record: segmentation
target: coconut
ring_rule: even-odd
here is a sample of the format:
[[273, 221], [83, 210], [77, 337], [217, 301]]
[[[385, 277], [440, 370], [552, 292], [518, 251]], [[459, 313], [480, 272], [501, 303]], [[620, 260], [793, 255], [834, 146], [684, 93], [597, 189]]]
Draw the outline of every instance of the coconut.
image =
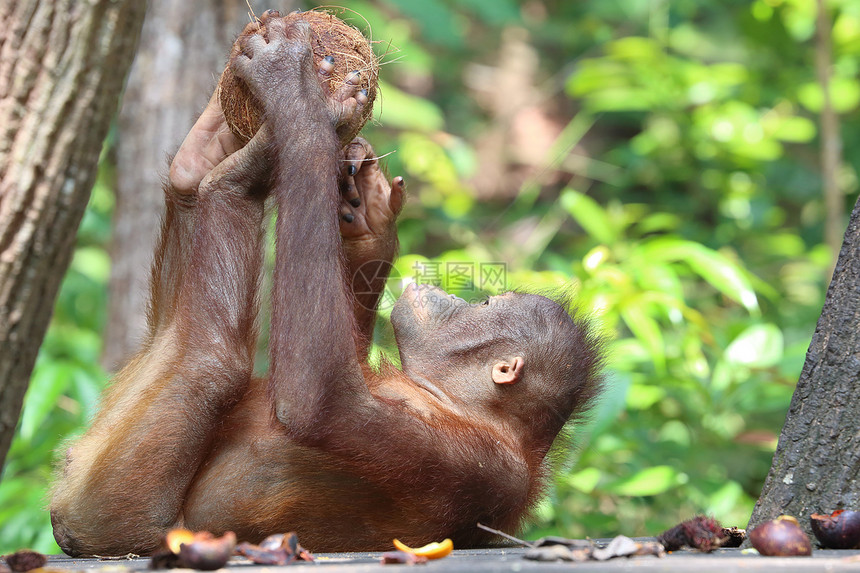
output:
[[[315, 10], [304, 12], [293, 12], [284, 17], [290, 20], [303, 20], [310, 23], [314, 65], [319, 66], [324, 57], [331, 55], [334, 59], [334, 68], [323, 87], [331, 94], [343, 85], [348, 74], [354, 71], [360, 71], [360, 88], [367, 91], [367, 101], [360, 115], [356, 114], [350, 123], [338, 128], [338, 135], [342, 144], [346, 145], [353, 139], [372, 116], [373, 102], [377, 93], [378, 61], [372, 50], [370, 43], [360, 31], [344, 22], [331, 13], [323, 10]], [[251, 93], [245, 82], [233, 75], [229, 61], [218, 82], [219, 98], [228, 126], [233, 133], [243, 144], [248, 142], [261, 126], [263, 113], [262, 106]], [[248, 26], [241, 34], [266, 34], [266, 25], [258, 21], [256, 27]], [[238, 39], [231, 51], [230, 62], [239, 54]]]

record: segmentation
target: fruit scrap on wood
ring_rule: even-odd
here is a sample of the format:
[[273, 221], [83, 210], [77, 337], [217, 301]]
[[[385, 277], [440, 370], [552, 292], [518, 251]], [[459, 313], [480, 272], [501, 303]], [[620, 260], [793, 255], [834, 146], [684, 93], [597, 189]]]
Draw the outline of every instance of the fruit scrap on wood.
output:
[[184, 529], [175, 529], [168, 532], [162, 544], [162, 548], [153, 554], [150, 563], [150, 569], [179, 568], [177, 567], [201, 570], [214, 570], [223, 567], [231, 557], [236, 544], [236, 535], [232, 532], [226, 532], [222, 537], [216, 537], [208, 532], [194, 532]]
[[725, 548], [733, 548], [740, 547], [747, 537], [746, 530], [735, 526], [728, 528], [723, 527], [722, 536], [726, 538], [726, 540], [721, 547]]
[[21, 550], [3, 557], [10, 570], [16, 573], [21, 573], [43, 567], [47, 562], [47, 557], [40, 553], [30, 550]]
[[721, 547], [738, 547], [745, 538], [745, 530], [736, 527], [730, 528], [725, 528], [716, 520], [710, 517], [700, 515], [684, 521], [660, 534], [657, 538], [667, 551], [675, 551], [687, 547], [705, 552], [710, 552]]
[[665, 553], [663, 547], [660, 543], [653, 541], [638, 542], [620, 534], [614, 538], [604, 547], [598, 547], [595, 543], [584, 546], [582, 540], [566, 540], [574, 543], [567, 544], [553, 543], [531, 547], [524, 555], [525, 559], [540, 561], [563, 561], [582, 562], [591, 560], [596, 561], [604, 561], [619, 557], [648, 556], [662, 557]]
[[811, 544], [807, 535], [800, 527], [796, 518], [792, 516], [783, 515], [774, 520], [759, 524], [750, 534], [750, 540], [753, 546], [761, 555], [770, 556], [810, 556], [812, 552]]
[[572, 548], [565, 545], [548, 545], [550, 546], [535, 547], [528, 549], [524, 556], [525, 559], [544, 562], [566, 561], [577, 562], [581, 562], [588, 561], [591, 557], [593, 548]]
[[823, 514], [812, 514], [810, 518], [812, 531], [822, 547], [834, 549], [855, 549], [860, 548], [860, 512], [848, 510], [837, 510], [829, 515]]
[[395, 538], [392, 543], [398, 551], [411, 554], [429, 559], [439, 559], [445, 557], [451, 553], [453, 549], [453, 543], [451, 539], [446, 539], [441, 542], [433, 542], [418, 548], [412, 548], [407, 546]]
[[258, 545], [254, 545], [246, 542], [240, 543], [236, 549], [236, 553], [247, 558], [255, 564], [264, 565], [286, 565], [298, 560], [313, 561], [313, 556], [299, 544], [297, 535], [294, 531], [286, 534], [277, 534], [269, 536]]
[[379, 562], [384, 565], [395, 564], [405, 564], [409, 565], [424, 564], [428, 562], [428, 558], [425, 556], [417, 555], [413, 553], [399, 550], [383, 553]]
[[612, 539], [606, 547], [602, 548], [594, 549], [591, 556], [592, 560], [603, 561], [618, 557], [645, 556], [650, 556], [663, 557], [665, 553], [663, 546], [660, 543], [652, 541], [646, 541], [638, 542], [623, 535], [619, 535]]
[[618, 536], [611, 540], [606, 546], [600, 547], [591, 540], [570, 539], [556, 536], [543, 537], [535, 541], [522, 540], [501, 531], [493, 529], [479, 523], [479, 528], [501, 536], [509, 540], [529, 548], [524, 555], [525, 559], [540, 561], [563, 561], [582, 562], [590, 560], [603, 561], [617, 557], [648, 556], [662, 557], [665, 553], [663, 545], [656, 541], [646, 541], [638, 542], [625, 536]]

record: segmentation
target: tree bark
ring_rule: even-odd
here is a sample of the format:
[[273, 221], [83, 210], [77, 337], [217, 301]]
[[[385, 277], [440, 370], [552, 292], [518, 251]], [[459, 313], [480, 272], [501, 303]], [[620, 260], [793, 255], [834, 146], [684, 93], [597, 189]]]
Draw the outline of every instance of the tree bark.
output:
[[[142, 31], [140, 47], [133, 65], [120, 114], [117, 150], [117, 193], [111, 249], [112, 268], [109, 289], [108, 318], [102, 362], [106, 369], [115, 370], [136, 350], [145, 330], [149, 269], [163, 207], [162, 182], [167, 169], [167, 155], [176, 150], [215, 88], [233, 41], [250, 18], [246, 0], [198, 0], [194, 1], [154, 0], [150, 4]], [[279, 9], [288, 10], [281, 2]]]
[[783, 427], [770, 471], [749, 523], [749, 528], [782, 514], [794, 515], [809, 532], [809, 514], [830, 512], [838, 508], [860, 508], [860, 433], [856, 430], [860, 424], [860, 402], [857, 398], [860, 385], [860, 226], [860, 200], [853, 210], [821, 314], [807, 354], [805, 363]]
[[102, 142], [116, 110], [124, 79], [133, 58], [146, 5], [138, 0], [92, 0], [86, 3], [73, 0], [8, 0], [0, 5], [0, 194], [0, 384], [0, 468], [3, 463], [15, 429], [33, 364], [50, 318], [59, 285], [70, 260], [77, 230], [94, 181]]

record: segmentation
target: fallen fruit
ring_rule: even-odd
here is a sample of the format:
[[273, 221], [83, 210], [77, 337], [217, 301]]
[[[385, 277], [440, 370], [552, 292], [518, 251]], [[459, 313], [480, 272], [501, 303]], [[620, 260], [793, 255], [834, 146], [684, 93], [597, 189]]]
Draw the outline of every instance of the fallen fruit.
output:
[[11, 570], [16, 573], [21, 573], [43, 567], [47, 561], [47, 557], [40, 553], [30, 550], [21, 550], [3, 557]]
[[428, 559], [426, 556], [420, 556], [413, 553], [397, 550], [399, 551], [386, 552], [382, 554], [380, 561], [382, 565], [393, 564], [403, 564], [412, 565], [426, 563]]
[[260, 565], [271, 565], [282, 566], [291, 562], [292, 558], [282, 547], [270, 548], [266, 548], [243, 542], [236, 547], [236, 553], [249, 559], [252, 563]]
[[710, 552], [722, 546], [728, 540], [724, 533], [724, 529], [720, 523], [711, 517], [700, 515], [684, 521], [658, 535], [657, 539], [664, 547], [666, 551], [675, 551], [687, 547], [705, 552]]
[[194, 542], [195, 534], [189, 530], [185, 529], [172, 529], [167, 534], [164, 543], [170, 552], [176, 555], [180, 554], [181, 544]]
[[591, 559], [593, 551], [592, 547], [575, 549], [564, 545], [546, 545], [527, 549], [523, 555], [523, 559], [545, 562], [566, 561], [577, 562], [584, 562]]
[[849, 510], [837, 510], [829, 515], [819, 514], [812, 514], [810, 518], [812, 531], [823, 547], [835, 549], [853, 549], [860, 548], [860, 512]]
[[770, 556], [810, 556], [812, 552], [811, 544], [807, 535], [800, 527], [795, 517], [784, 515], [774, 520], [763, 523], [758, 526], [750, 533], [749, 537], [753, 546], [761, 555]]
[[726, 540], [721, 547], [725, 548], [733, 548], [740, 547], [747, 537], [746, 530], [735, 526], [728, 528], [723, 528], [722, 533], [722, 537], [726, 538]]
[[539, 561], [562, 561], [583, 562], [591, 560], [596, 561], [606, 561], [610, 559], [622, 557], [645, 556], [663, 557], [666, 553], [663, 544], [658, 541], [636, 541], [620, 534], [603, 547], [598, 547], [593, 541], [577, 540], [564, 540], [556, 537], [553, 541], [567, 541], [568, 543], [558, 544], [554, 543], [531, 546], [523, 555], [524, 559]]
[[453, 551], [453, 543], [451, 539], [446, 539], [441, 542], [434, 542], [418, 548], [411, 548], [394, 538], [393, 542], [394, 546], [400, 551], [423, 557], [430, 559], [437, 559], [445, 557]]
[[236, 545], [236, 535], [228, 530], [221, 538], [205, 538], [199, 534], [195, 535], [195, 539], [189, 543], [181, 543], [179, 557], [180, 564], [186, 567], [206, 571], [218, 569], [224, 566], [230, 558]]
[[[284, 541], [285, 537], [284, 534], [272, 534], [267, 537], [259, 544], [259, 548], [265, 550], [269, 550], [282, 549], [284, 546]], [[244, 542], [243, 545], [247, 545]]]
[[636, 554], [640, 545], [630, 538], [622, 535], [614, 537], [604, 548], [592, 550], [591, 558], [597, 561], [604, 561], [618, 557], [628, 557]]
[[247, 558], [256, 564], [281, 566], [289, 564], [297, 560], [314, 561], [313, 556], [299, 544], [297, 535], [294, 531], [286, 534], [278, 534], [270, 535], [261, 542], [259, 546], [244, 542], [236, 546], [236, 553]]
[[202, 570], [211, 570], [218, 569], [224, 566], [230, 558], [236, 545], [236, 535], [232, 532], [226, 532], [222, 537], [216, 537], [211, 533], [204, 531], [195, 533], [185, 529], [175, 529], [168, 532], [163, 540], [162, 547], [152, 555], [150, 562], [150, 569], [168, 569], [180, 567]]

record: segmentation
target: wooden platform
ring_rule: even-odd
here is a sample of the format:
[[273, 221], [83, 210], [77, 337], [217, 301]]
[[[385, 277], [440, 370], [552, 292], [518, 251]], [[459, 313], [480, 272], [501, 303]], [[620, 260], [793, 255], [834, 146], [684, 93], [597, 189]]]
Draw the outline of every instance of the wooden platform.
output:
[[[528, 573], [562, 571], [619, 571], [721, 573], [759, 571], [803, 572], [818, 571], [860, 571], [860, 550], [816, 550], [812, 557], [778, 558], [742, 553], [740, 549], [726, 549], [707, 554], [688, 551], [674, 552], [662, 558], [649, 557], [620, 558], [602, 562], [571, 563], [567, 562], [543, 563], [523, 559], [524, 549], [457, 550], [443, 559], [412, 567], [404, 565], [379, 565], [379, 553], [359, 553], [317, 554], [315, 563], [297, 563], [284, 567], [256, 566], [238, 557], [220, 572], [232, 571], [236, 573], [268, 573], [291, 570], [298, 573], [300, 569], [338, 573], [358, 573], [389, 570], [396, 571], [409, 567], [417, 572], [465, 572], [488, 573], [503, 572]], [[76, 559], [63, 556], [50, 556], [47, 568], [75, 571], [103, 569], [105, 573], [121, 573], [147, 570], [149, 562], [148, 558], [140, 558], [116, 560]]]

